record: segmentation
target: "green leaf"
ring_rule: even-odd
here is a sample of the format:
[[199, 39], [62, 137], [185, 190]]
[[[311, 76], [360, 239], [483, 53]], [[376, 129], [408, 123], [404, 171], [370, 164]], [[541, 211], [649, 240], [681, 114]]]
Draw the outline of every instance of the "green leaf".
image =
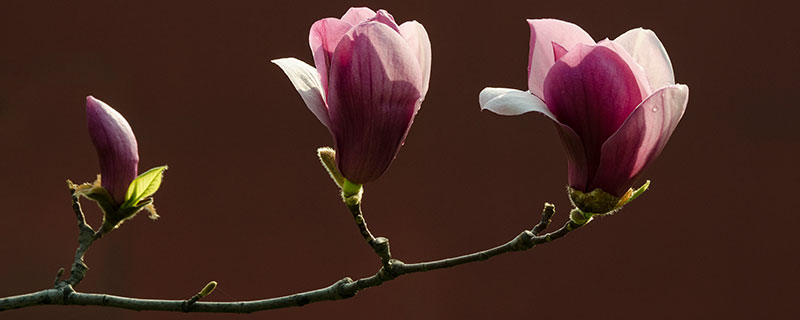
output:
[[143, 173], [132, 181], [126, 193], [125, 200], [122, 207], [132, 207], [137, 205], [139, 201], [154, 194], [158, 189], [162, 181], [163, 173], [168, 167], [166, 166], [159, 166], [151, 169]]
[[634, 191], [631, 197], [628, 201], [629, 202], [634, 200], [637, 198], [646, 191], [647, 191], [650, 185], [650, 180], [647, 180], [641, 187]]

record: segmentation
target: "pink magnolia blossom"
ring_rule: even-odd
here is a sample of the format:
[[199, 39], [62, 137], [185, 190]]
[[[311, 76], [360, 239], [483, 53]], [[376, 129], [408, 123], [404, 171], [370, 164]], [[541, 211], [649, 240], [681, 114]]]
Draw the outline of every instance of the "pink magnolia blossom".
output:
[[353, 183], [362, 184], [377, 179], [388, 167], [395, 157], [404, 140], [428, 89], [431, 56], [430, 45], [427, 33], [423, 26], [415, 21], [409, 21], [397, 26], [393, 17], [384, 10], [374, 11], [367, 8], [350, 8], [341, 19], [327, 18], [316, 21], [311, 27], [309, 41], [316, 68], [294, 58], [286, 58], [273, 60], [287, 75], [312, 113], [327, 127], [332, 134], [336, 151], [336, 163], [343, 176]]
[[553, 19], [528, 20], [531, 30], [528, 83], [528, 91], [502, 88], [485, 88], [480, 95], [481, 107], [502, 115], [517, 115], [532, 111], [541, 113], [553, 120], [568, 154], [568, 178], [570, 187], [583, 192], [590, 192], [598, 188], [619, 197], [627, 191], [642, 172], [661, 152], [685, 111], [688, 99], [688, 86], [675, 84], [672, 66], [666, 51], [654, 32], [640, 28], [630, 30], [613, 40], [606, 39], [597, 43], [581, 28], [571, 23]]
[[100, 166], [102, 187], [106, 189], [118, 206], [125, 200], [125, 195], [130, 184], [137, 176], [139, 158], [137, 141], [130, 126], [124, 117], [118, 112], [105, 103], [89, 95], [86, 101], [86, 111], [89, 134], [97, 152]]

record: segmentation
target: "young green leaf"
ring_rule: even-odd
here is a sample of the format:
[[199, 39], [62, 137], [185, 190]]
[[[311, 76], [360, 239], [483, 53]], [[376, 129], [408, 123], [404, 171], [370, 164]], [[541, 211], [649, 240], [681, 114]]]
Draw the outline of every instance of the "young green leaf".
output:
[[126, 193], [125, 200], [123, 207], [130, 207], [134, 206], [142, 199], [153, 195], [158, 189], [162, 181], [163, 173], [168, 167], [166, 166], [159, 166], [151, 169], [143, 173], [132, 181]]
[[632, 201], [638, 197], [646, 191], [647, 191], [650, 185], [650, 180], [647, 180], [641, 187], [634, 191], [630, 199], [628, 202]]

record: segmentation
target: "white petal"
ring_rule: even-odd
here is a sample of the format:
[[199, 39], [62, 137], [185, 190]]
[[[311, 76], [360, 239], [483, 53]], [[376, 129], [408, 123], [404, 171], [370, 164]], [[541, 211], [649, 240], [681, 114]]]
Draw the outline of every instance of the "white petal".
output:
[[654, 32], [650, 30], [641, 28], [637, 28], [628, 31], [616, 38], [614, 42], [622, 46], [643, 69], [650, 84], [651, 92], [668, 85], [675, 84], [674, 74], [670, 60], [664, 47]]
[[497, 114], [510, 116], [519, 115], [532, 111], [541, 113], [550, 118], [556, 121], [554, 116], [543, 101], [529, 92], [515, 89], [503, 88], [496, 88], [488, 87], [483, 89], [480, 93], [479, 99], [482, 110], [489, 110]]
[[423, 77], [422, 86], [422, 93], [423, 99], [427, 92], [429, 83], [431, 67], [431, 44], [427, 33], [424, 27], [419, 23], [415, 21], [408, 21], [399, 26], [400, 33], [406, 40], [416, 56], [421, 68]]
[[316, 116], [323, 125], [329, 128], [329, 116], [327, 107], [324, 98], [324, 94], [317, 70], [308, 64], [295, 58], [283, 58], [279, 59], [275, 59], [271, 61], [280, 67], [290, 80], [311, 112]]

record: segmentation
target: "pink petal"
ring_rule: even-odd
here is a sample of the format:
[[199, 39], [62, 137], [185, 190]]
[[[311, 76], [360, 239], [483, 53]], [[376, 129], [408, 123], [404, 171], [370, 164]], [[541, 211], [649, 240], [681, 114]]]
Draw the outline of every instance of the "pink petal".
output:
[[366, 20], [369, 21], [375, 21], [386, 24], [386, 25], [390, 27], [394, 30], [399, 33], [400, 32], [399, 27], [396, 23], [392, 15], [390, 14], [385, 10], [382, 9], [377, 12], [373, 18]]
[[555, 42], [552, 42], [554, 58], [554, 63], [566, 54], [568, 51], [567, 49]]
[[408, 21], [399, 26], [400, 33], [407, 42], [413, 52], [414, 52], [421, 69], [423, 78], [422, 81], [422, 88], [421, 92], [423, 99], [427, 92], [429, 86], [431, 67], [431, 44], [426, 30], [423, 25], [415, 21]]
[[627, 191], [646, 167], [656, 159], [663, 149], [684, 113], [688, 102], [688, 87], [684, 85], [670, 85], [659, 90], [642, 102], [620, 128], [603, 144], [600, 164], [597, 172], [588, 189], [600, 188], [607, 192], [619, 196]]
[[582, 141], [587, 164], [587, 172], [574, 175], [586, 177], [588, 182], [593, 177], [599, 163], [601, 146], [622, 124], [641, 101], [642, 97], [637, 80], [628, 65], [617, 53], [605, 46], [578, 44], [553, 65], [544, 83], [544, 100], [558, 122], [571, 128]]
[[529, 112], [538, 112], [546, 116], [555, 121], [555, 118], [543, 101], [529, 92], [505, 88], [495, 88], [487, 87], [480, 92], [479, 101], [482, 110], [488, 110], [500, 115], [512, 116], [519, 115]]
[[376, 12], [366, 7], [352, 7], [342, 16], [341, 20], [347, 22], [353, 26], [355, 26], [375, 16]]
[[422, 74], [415, 54], [401, 35], [383, 23], [367, 22], [354, 27], [342, 40], [333, 55], [328, 99], [330, 112], [331, 128], [337, 152], [337, 165], [344, 176], [353, 183], [365, 183], [376, 179], [387, 169], [403, 142], [421, 102]]
[[667, 53], [661, 42], [653, 31], [641, 28], [637, 28], [627, 31], [618, 37], [613, 41], [625, 49], [632, 57], [634, 61], [642, 67], [646, 75], [652, 91], [671, 84], [675, 84], [674, 75], [671, 63]]
[[294, 58], [284, 58], [271, 60], [282, 69], [298, 92], [309, 109], [326, 127], [330, 127], [329, 122], [328, 108], [326, 107], [324, 99], [324, 94], [317, 70], [306, 63]]
[[557, 43], [566, 49], [571, 50], [575, 45], [580, 43], [587, 44], [593, 44], [595, 43], [589, 34], [575, 24], [555, 19], [533, 19], [528, 21], [531, 31], [528, 71], [528, 84], [530, 92], [538, 97], [543, 99], [543, 85], [547, 74], [554, 63], [553, 42]]
[[352, 28], [352, 25], [344, 21], [334, 18], [326, 18], [316, 21], [312, 26], [309, 33], [309, 42], [320, 81], [323, 92], [327, 92], [328, 80], [328, 75], [331, 57], [337, 45], [346, 32]]

